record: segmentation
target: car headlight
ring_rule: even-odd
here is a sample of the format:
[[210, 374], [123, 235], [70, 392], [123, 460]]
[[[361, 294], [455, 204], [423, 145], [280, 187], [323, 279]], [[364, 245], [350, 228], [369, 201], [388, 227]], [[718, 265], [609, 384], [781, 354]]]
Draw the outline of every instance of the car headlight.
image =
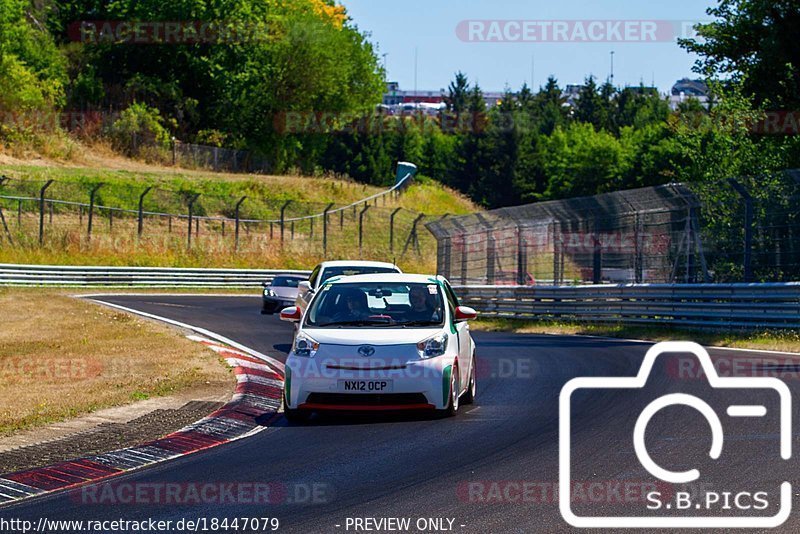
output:
[[448, 337], [446, 333], [442, 332], [417, 343], [417, 347], [420, 357], [424, 359], [445, 355], [444, 354], [447, 348]]
[[266, 288], [264, 291], [264, 295], [270, 297], [275, 297], [277, 296], [275, 292], [270, 288]]
[[295, 338], [294, 349], [294, 353], [296, 356], [313, 358], [319, 348], [320, 344], [312, 338], [304, 334], [300, 334]]

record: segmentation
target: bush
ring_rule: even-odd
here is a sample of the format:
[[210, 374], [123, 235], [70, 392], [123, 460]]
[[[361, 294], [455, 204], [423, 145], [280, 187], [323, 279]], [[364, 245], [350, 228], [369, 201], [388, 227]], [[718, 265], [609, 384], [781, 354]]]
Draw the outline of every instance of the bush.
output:
[[165, 121], [159, 110], [140, 103], [134, 103], [122, 112], [117, 120], [111, 125], [109, 133], [114, 148], [128, 155], [138, 155], [143, 147], [153, 147], [157, 149], [167, 149], [170, 144], [170, 135], [165, 125]]
[[14, 55], [6, 54], [0, 57], [0, 111], [10, 112], [43, 111], [51, 109], [60, 91], [60, 87], [58, 84], [42, 82], [28, 67]]

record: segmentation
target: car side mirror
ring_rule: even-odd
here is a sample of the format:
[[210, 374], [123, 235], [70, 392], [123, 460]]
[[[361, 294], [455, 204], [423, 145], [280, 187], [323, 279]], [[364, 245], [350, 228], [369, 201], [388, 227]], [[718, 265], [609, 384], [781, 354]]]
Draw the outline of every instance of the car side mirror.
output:
[[311, 290], [311, 285], [309, 281], [302, 281], [298, 283], [298, 289], [300, 294], [304, 294], [310, 292]]
[[476, 319], [478, 314], [477, 311], [472, 308], [464, 306], [458, 306], [455, 311], [455, 318], [456, 322], [462, 322], [471, 320]]
[[302, 318], [302, 314], [301, 310], [297, 307], [292, 307], [284, 308], [280, 313], [280, 318], [282, 321], [293, 322], [299, 322]]

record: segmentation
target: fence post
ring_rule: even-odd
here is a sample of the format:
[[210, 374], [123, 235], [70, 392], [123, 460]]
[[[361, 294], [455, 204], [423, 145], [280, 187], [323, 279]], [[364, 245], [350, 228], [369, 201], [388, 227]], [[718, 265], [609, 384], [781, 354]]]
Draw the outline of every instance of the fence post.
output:
[[101, 188], [103, 184], [102, 183], [94, 186], [90, 191], [90, 199], [89, 208], [87, 216], [88, 220], [87, 229], [87, 241], [91, 241], [92, 232], [93, 226], [93, 215], [96, 195], [97, 191]]
[[344, 210], [343, 208], [340, 212], [340, 229], [343, 229], [344, 217]]
[[335, 203], [330, 203], [325, 209], [323, 215], [323, 256], [327, 258], [327, 246], [328, 224], [328, 213]]
[[403, 257], [407, 251], [408, 247], [413, 243], [415, 249], [418, 255], [420, 253], [418, 236], [417, 229], [418, 224], [425, 216], [425, 214], [421, 214], [413, 221], [412, 228], [406, 241], [401, 257]]
[[466, 233], [462, 232], [461, 237], [461, 243], [462, 247], [461, 256], [461, 263], [460, 267], [461, 271], [461, 285], [464, 286], [467, 284], [468, 258], [468, 249], [467, 242]]
[[171, 139], [172, 143], [172, 165], [176, 167], [177, 161], [177, 141], [174, 135]]
[[10, 244], [14, 245], [13, 239], [5, 218], [3, 211], [2, 206], [0, 206], [0, 221], [2, 221], [2, 224], [8, 240]]
[[18, 200], [17, 218], [18, 226], [21, 226], [22, 205], [22, 200]]
[[314, 217], [311, 217], [310, 220], [310, 234], [309, 239], [313, 239], [314, 233]]
[[288, 200], [282, 205], [280, 212], [280, 240], [282, 246], [284, 242], [285, 218], [285, 211], [292, 202], [292, 200]]
[[[438, 274], [439, 274], [449, 279], [451, 275], [452, 245], [451, 237], [447, 237], [438, 242], [437, 243], [437, 263], [441, 262], [437, 267]], [[439, 246], [443, 249], [438, 251]]]
[[598, 237], [596, 232], [594, 232], [593, 237], [593, 284], [600, 284], [602, 280], [602, 248], [600, 239]]
[[235, 248], [234, 246], [235, 251], [238, 251], [239, 245], [240, 220], [240, 209], [243, 202], [248, 198], [245, 196], [238, 201], [235, 207]]
[[365, 205], [365, 207], [360, 211], [359, 216], [359, 228], [358, 232], [359, 236], [359, 257], [361, 257], [363, 252], [363, 219], [365, 214], [370, 207], [369, 205]]
[[394, 253], [394, 223], [396, 215], [404, 208], [398, 206], [392, 213], [390, 217], [390, 238], [389, 236], [390, 244], [390, 252]]
[[634, 271], [635, 283], [639, 284], [643, 282], [643, 278], [644, 270], [642, 234], [643, 226], [638, 210], [635, 214], [634, 245], [635, 249], [634, 266]]
[[553, 230], [553, 237], [552, 241], [553, 245], [553, 285], [555, 286], [559, 285], [560, 274], [559, 271], [560, 263], [561, 245], [560, 222], [554, 221], [552, 226]]
[[39, 246], [43, 245], [44, 233], [44, 222], [45, 200], [45, 194], [47, 189], [51, 186], [54, 180], [51, 179], [46, 182], [44, 186], [40, 190], [40, 197], [39, 201], [40, 205], [39, 214]]
[[[152, 186], [146, 188], [139, 197], [138, 210], [137, 238], [141, 238], [143, 231], [143, 204], [145, 196], [151, 191], [153, 187]], [[173, 145], [174, 143], [174, 137], [173, 139]]]
[[494, 236], [489, 236], [487, 243], [486, 273], [487, 285], [494, 285], [495, 279], [496, 253], [496, 244]]
[[[2, 206], [0, 206], [0, 219], [2, 222], [3, 227], [7, 236], [9, 243], [13, 245], [13, 240], [3, 212]], [[9, 178], [0, 175], [0, 187], [2, 187], [5, 182], [9, 180]]]
[[192, 234], [193, 212], [193, 208], [196, 201], [200, 195], [199, 193], [194, 193], [190, 198], [188, 202], [188, 240], [187, 244], [188, 248], [191, 248], [192, 240]]
[[521, 286], [527, 285], [527, 266], [528, 262], [527, 249], [527, 242], [524, 238], [522, 228], [518, 228], [518, 233], [517, 278], [517, 284]]
[[294, 240], [295, 236], [295, 222], [296, 221], [292, 220], [290, 226], [290, 239], [293, 240]]
[[744, 266], [744, 282], [749, 283], [753, 281], [752, 262], [752, 249], [753, 227], [753, 198], [743, 185], [733, 178], [727, 180], [734, 190], [742, 197], [745, 202], [744, 240], [744, 256], [743, 260]]

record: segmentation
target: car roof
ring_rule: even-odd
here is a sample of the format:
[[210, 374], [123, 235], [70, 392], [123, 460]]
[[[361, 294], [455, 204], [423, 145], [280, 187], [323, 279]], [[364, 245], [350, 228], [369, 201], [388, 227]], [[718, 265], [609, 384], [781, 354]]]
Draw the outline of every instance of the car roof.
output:
[[393, 263], [361, 260], [336, 260], [334, 261], [325, 261], [320, 264], [320, 268], [335, 267], [362, 267], [366, 266], [377, 267], [398, 268]]
[[436, 275], [389, 273], [381, 273], [379, 274], [370, 274], [336, 277], [327, 282], [328, 284], [351, 283], [371, 283], [375, 282], [382, 283], [421, 283], [428, 284], [437, 281], [445, 280], [441, 277]]

